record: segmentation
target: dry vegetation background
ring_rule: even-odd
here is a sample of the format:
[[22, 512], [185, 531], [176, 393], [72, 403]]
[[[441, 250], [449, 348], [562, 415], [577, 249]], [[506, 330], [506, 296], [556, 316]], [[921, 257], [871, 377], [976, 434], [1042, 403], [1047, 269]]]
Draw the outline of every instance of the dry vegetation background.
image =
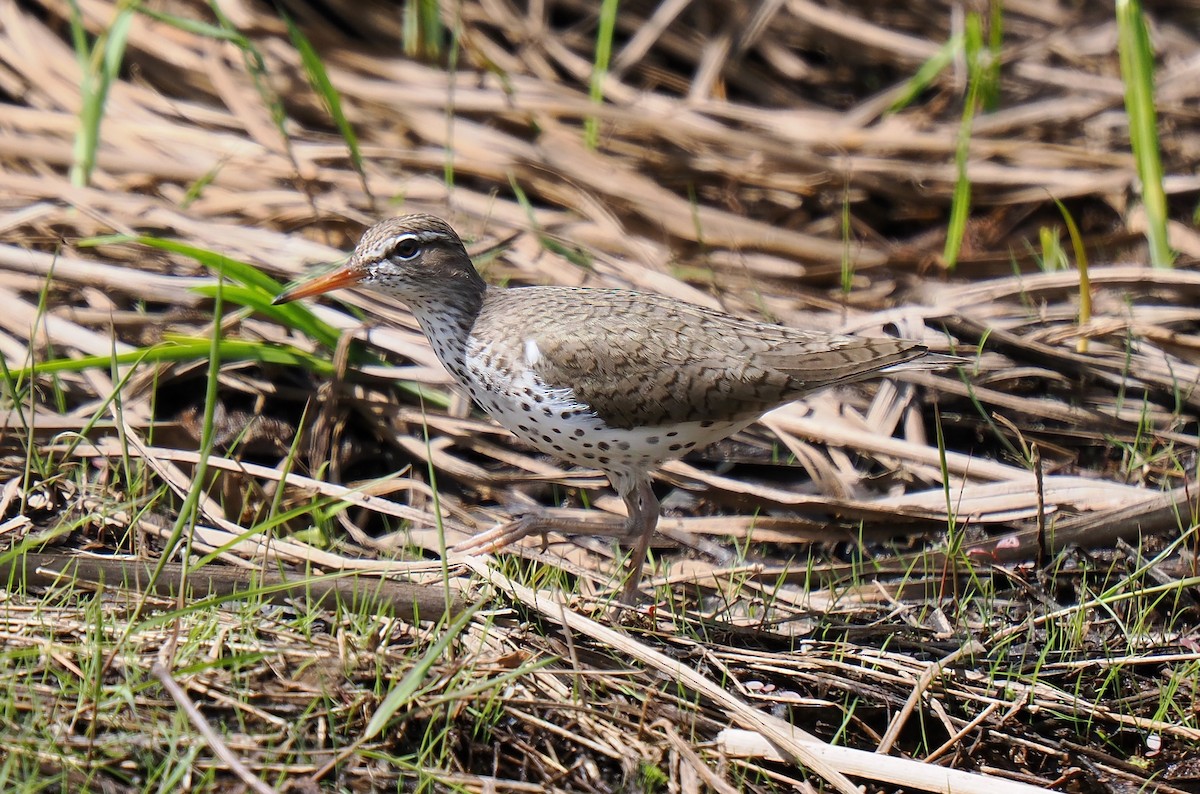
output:
[[[598, 23], [595, 3], [446, 2], [436, 28], [388, 3], [282, 3], [322, 63], [362, 152], [360, 172], [279, 11], [265, 2], [152, 2], [126, 18], [112, 2], [0, 2], [0, 349], [7, 366], [0, 474], [9, 591], [0, 614], [2, 781], [74, 790], [229, 789], [235, 757], [263, 784], [296, 790], [695, 791], [849, 789], [844, 773], [873, 791], [934, 790], [1198, 791], [1196, 503], [1200, 248], [1193, 221], [1200, 189], [1200, 7], [1162, 3], [1147, 9], [1158, 59], [1157, 102], [1176, 268], [1149, 268], [1109, 4], [1008, 0], [998, 16], [969, 4], [706, 0], [621, 3], [603, 104], [590, 98]], [[221, 371], [208, 473], [198, 477], [216, 277], [205, 256], [95, 235], [149, 235], [250, 264], [283, 283], [343, 255], [368, 223], [408, 210], [449, 218], [493, 282], [636, 287], [791, 325], [904, 335], [973, 358], [962, 373], [923, 374], [788, 405], [721, 447], [665, 467], [654, 607], [614, 621], [603, 602], [621, 568], [610, 543], [556, 537], [494, 560], [445, 555], [444, 548], [534, 501], [586, 522], [620, 507], [599, 476], [535, 455], [459, 400], [406, 310], [368, 295], [345, 294], [305, 315], [267, 308], [271, 288], [235, 269], [221, 296]], [[970, 129], [971, 212], [956, 269], [943, 260], [967, 78], [962, 62], [952, 60], [896, 111], [892, 109], [973, 10], [1003, 23], [998, 104]], [[116, 23], [130, 27], [106, 97], [93, 170], [81, 167], [80, 116]], [[1092, 318], [1078, 323], [1080, 274], [1046, 261], [1047, 238], [1069, 250], [1063, 210], [1077, 223], [1091, 267]], [[175, 526], [191, 537], [190, 606], [169, 597], [186, 573], [173, 565], [145, 583]], [[484, 607], [451, 629], [413, 620], [413, 598], [434, 618], [451, 594]], [[133, 594], [91, 587], [128, 578]], [[767, 736], [774, 754], [739, 740]], [[334, 602], [367, 590], [372, 604]], [[384, 571], [404, 582], [363, 585]]]

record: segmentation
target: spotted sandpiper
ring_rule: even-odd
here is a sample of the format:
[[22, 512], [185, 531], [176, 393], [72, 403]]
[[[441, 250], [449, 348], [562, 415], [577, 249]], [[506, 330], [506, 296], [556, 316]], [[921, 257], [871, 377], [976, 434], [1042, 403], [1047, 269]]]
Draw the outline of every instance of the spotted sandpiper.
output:
[[[771, 409], [821, 388], [858, 380], [926, 355], [927, 347], [908, 340], [830, 334], [750, 321], [662, 296], [630, 290], [547, 286], [507, 288], [488, 285], [476, 271], [458, 235], [445, 221], [431, 215], [410, 215], [382, 221], [366, 231], [346, 265], [286, 290], [275, 299], [276, 304], [352, 286], [368, 287], [401, 300], [411, 309], [441, 363], [484, 411], [526, 443], [561, 460], [602, 470], [623, 499], [628, 515], [621, 532], [634, 539], [632, 569], [621, 597], [630, 604], [637, 593], [648, 545], [660, 513], [649, 475], [658, 465], [736, 433]], [[543, 515], [529, 514], [504, 524], [473, 545], [495, 550], [526, 536], [551, 530], [589, 532]]]

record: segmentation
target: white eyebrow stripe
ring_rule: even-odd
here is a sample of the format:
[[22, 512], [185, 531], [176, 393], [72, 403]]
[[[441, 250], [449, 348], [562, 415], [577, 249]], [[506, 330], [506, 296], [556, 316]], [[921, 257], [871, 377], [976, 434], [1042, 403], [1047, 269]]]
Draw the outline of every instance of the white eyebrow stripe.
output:
[[369, 253], [372, 258], [379, 258], [400, 243], [407, 240], [412, 240], [422, 243], [429, 243], [448, 240], [447, 236], [443, 233], [435, 230], [426, 230], [401, 234], [394, 237], [381, 240], [372, 247]]
[[430, 242], [448, 239], [444, 233], [434, 230], [425, 230], [421, 231], [402, 235], [397, 239], [415, 239], [421, 242]]

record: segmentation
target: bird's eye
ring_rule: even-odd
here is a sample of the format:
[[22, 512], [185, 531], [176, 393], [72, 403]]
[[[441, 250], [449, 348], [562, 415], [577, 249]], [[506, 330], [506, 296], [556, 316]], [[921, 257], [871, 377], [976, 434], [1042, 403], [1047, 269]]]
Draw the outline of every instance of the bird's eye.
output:
[[391, 256], [401, 260], [409, 260], [413, 259], [420, 254], [421, 250], [419, 243], [414, 238], [400, 239], [392, 249]]

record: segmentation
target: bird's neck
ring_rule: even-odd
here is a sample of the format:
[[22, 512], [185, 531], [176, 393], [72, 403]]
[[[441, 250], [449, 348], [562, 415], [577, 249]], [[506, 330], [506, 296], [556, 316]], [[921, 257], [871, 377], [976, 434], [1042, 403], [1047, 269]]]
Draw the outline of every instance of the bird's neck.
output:
[[482, 308], [487, 290], [494, 289], [481, 282], [457, 284], [452, 289], [444, 285], [438, 292], [416, 297], [408, 297], [406, 301], [438, 357], [449, 368], [452, 362], [461, 362], [465, 355], [468, 339]]

